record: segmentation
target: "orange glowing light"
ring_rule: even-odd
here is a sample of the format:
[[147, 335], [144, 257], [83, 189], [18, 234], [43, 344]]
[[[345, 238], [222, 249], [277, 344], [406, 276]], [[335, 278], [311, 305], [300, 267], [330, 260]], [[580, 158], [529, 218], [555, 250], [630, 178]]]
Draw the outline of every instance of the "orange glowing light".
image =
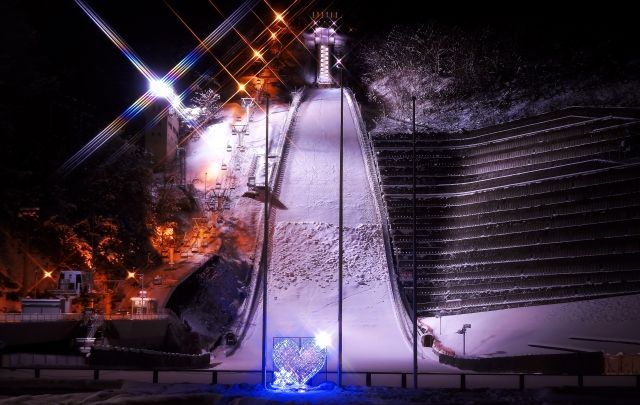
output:
[[239, 83], [238, 86], [238, 91], [241, 92], [246, 91], [246, 84], [242, 83]]
[[254, 57], [258, 59], [262, 59], [263, 56], [261, 52], [257, 50], [254, 50]]
[[284, 18], [282, 14], [280, 13], [275, 13], [275, 20], [278, 21], [284, 21]]
[[48, 271], [44, 270], [44, 274], [43, 278], [48, 278], [52, 279], [53, 278], [52, 275], [53, 271]]
[[131, 271], [127, 271], [127, 279], [135, 278], [136, 274], [136, 273]]

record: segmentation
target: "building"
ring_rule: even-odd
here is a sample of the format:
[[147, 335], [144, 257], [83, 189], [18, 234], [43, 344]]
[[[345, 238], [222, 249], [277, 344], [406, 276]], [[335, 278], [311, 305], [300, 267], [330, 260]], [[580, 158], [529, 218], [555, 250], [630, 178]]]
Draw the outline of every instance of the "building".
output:
[[57, 288], [48, 290], [49, 293], [55, 296], [63, 301], [63, 313], [70, 313], [73, 300], [83, 295], [91, 293], [93, 284], [92, 275], [90, 271], [68, 270], [64, 270], [60, 272]]
[[33, 315], [31, 314], [57, 315], [62, 314], [64, 309], [64, 301], [61, 299], [28, 299], [26, 298], [21, 301], [22, 309], [22, 314]]
[[167, 163], [172, 163], [175, 157], [178, 144], [179, 126], [179, 122], [177, 114], [174, 109], [170, 106], [166, 100], [158, 98], [144, 113], [146, 123], [143, 132], [145, 149], [151, 153], [154, 166], [157, 170], [162, 170]]

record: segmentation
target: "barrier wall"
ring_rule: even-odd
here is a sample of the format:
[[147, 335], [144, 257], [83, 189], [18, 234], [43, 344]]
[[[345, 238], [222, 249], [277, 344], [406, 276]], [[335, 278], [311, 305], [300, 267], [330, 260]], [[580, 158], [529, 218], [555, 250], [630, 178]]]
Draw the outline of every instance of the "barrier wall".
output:
[[639, 109], [572, 108], [463, 134], [416, 134], [416, 214], [417, 228], [413, 229], [413, 134], [377, 134], [371, 140], [378, 168], [399, 284], [410, 304], [413, 248], [413, 238], [415, 233], [420, 316], [433, 315], [438, 312], [459, 313], [570, 301], [640, 292], [640, 118]]

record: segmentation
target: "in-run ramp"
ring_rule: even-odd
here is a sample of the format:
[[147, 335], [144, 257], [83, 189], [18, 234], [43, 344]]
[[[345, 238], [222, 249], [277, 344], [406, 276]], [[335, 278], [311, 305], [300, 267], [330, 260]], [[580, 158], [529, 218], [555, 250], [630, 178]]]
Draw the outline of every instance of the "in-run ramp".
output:
[[[278, 189], [278, 199], [282, 205], [272, 214], [273, 232], [271, 236], [268, 288], [267, 366], [271, 369], [271, 344], [274, 336], [313, 336], [320, 331], [331, 335], [331, 345], [328, 350], [328, 370], [335, 370], [337, 362], [338, 308], [338, 227], [340, 112], [340, 89], [314, 89], [307, 91], [298, 111], [295, 126], [290, 135]], [[353, 115], [344, 95], [344, 247], [343, 366], [345, 371], [366, 371], [371, 370], [412, 371], [412, 352], [396, 314], [385, 253], [383, 235], [358, 133], [356, 129], [357, 118]], [[241, 345], [233, 355], [224, 359], [220, 369], [261, 369], [262, 308], [257, 308]], [[434, 356], [421, 360], [421, 370], [439, 369]]]

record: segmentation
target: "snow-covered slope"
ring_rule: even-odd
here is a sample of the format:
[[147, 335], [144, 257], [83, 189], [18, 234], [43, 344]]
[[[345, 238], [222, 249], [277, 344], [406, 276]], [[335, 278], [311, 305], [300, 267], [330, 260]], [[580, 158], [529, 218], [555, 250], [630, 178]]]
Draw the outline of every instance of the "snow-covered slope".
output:
[[[338, 181], [339, 177], [340, 89], [320, 89], [309, 91], [299, 110], [295, 128], [291, 137], [278, 199], [284, 206], [276, 212], [269, 273], [268, 332], [267, 343], [275, 336], [312, 336], [321, 331], [328, 332], [333, 340], [328, 352], [328, 369], [335, 369], [337, 362], [338, 229]], [[409, 342], [405, 339], [395, 314], [381, 229], [377, 219], [371, 188], [367, 176], [362, 150], [349, 106], [344, 102], [344, 127], [345, 177], [344, 188], [345, 260], [343, 336], [344, 347], [343, 356], [345, 370], [410, 370], [412, 356]], [[239, 350], [223, 361], [222, 369], [260, 369], [261, 316], [260, 308]], [[424, 362], [439, 368], [433, 358]]]
[[[601, 351], [614, 354], [618, 352], [635, 353], [640, 349], [640, 295], [625, 296], [538, 306], [446, 316], [442, 320], [442, 333], [440, 333], [440, 319], [432, 318], [421, 318], [421, 324], [430, 326], [446, 347], [454, 350], [457, 355], [462, 355], [462, 336], [456, 333], [464, 324], [472, 324], [466, 335], [466, 356], [493, 357], [516, 355], [562, 353], [563, 349], [587, 351]], [[554, 347], [558, 350], [540, 347]], [[622, 341], [627, 343], [615, 343]]]

